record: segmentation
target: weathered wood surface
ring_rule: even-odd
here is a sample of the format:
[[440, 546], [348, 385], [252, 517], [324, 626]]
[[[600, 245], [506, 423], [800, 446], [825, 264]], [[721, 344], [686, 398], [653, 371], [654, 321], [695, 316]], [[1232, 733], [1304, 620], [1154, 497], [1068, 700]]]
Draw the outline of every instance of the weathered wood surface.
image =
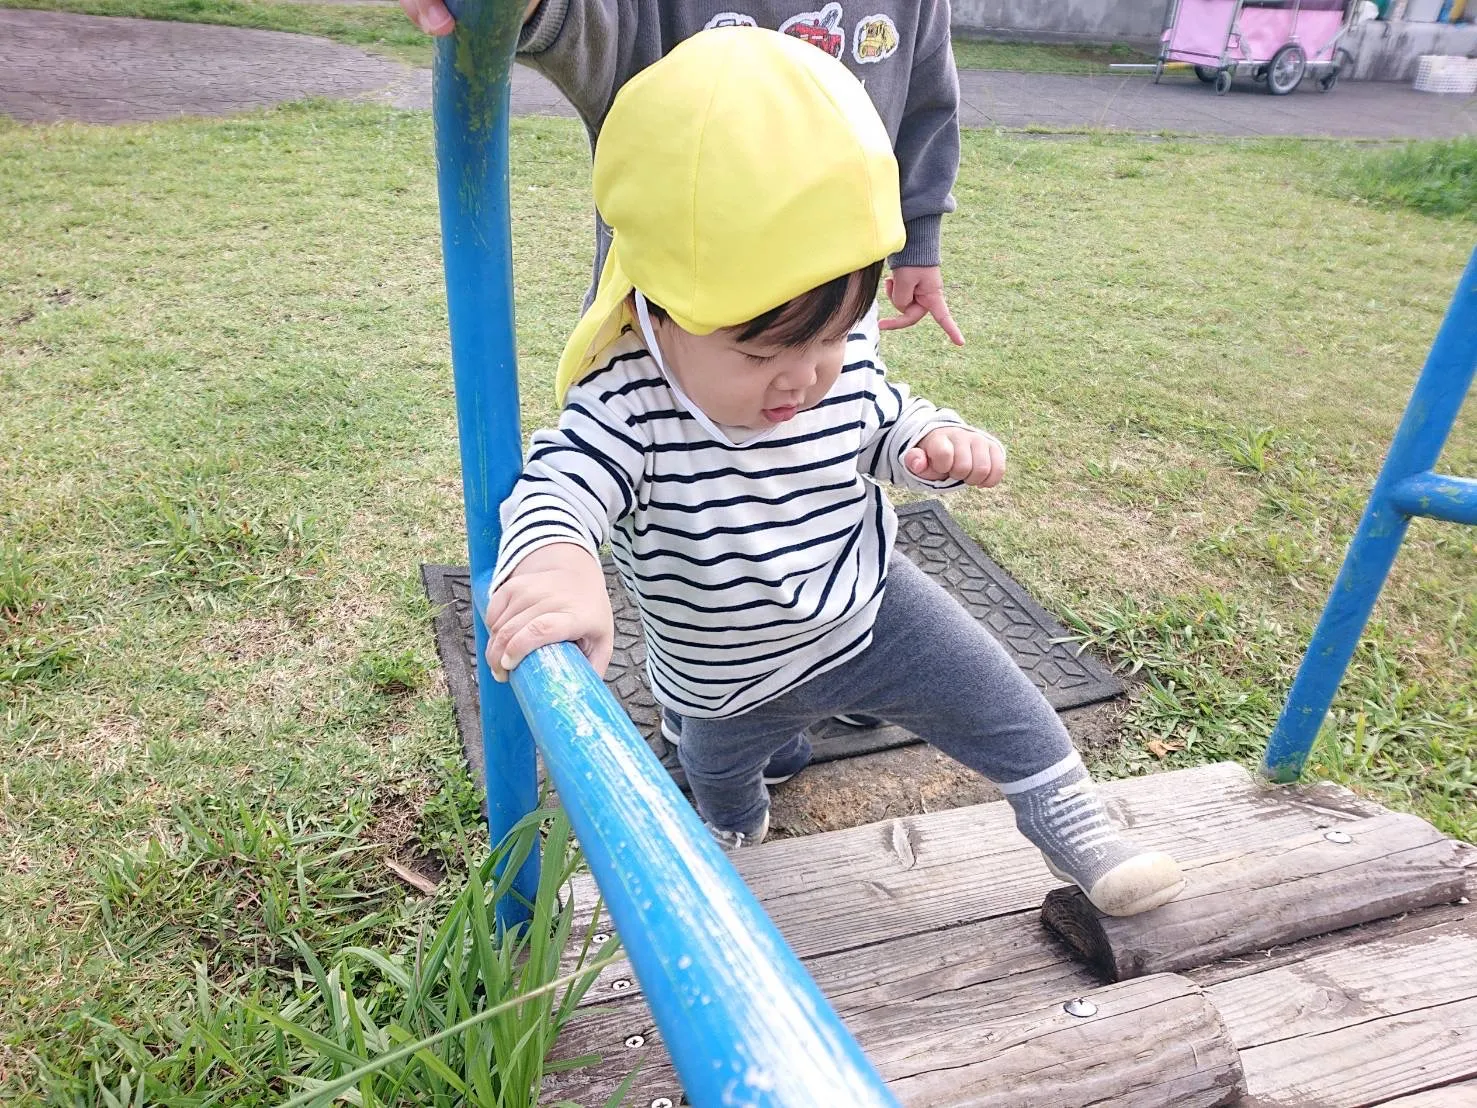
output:
[[1213, 1005], [1193, 982], [1176, 975], [1157, 975], [1093, 990], [1083, 996], [1095, 1013], [1082, 1019], [1068, 1013], [1060, 999], [1008, 1016], [977, 1021], [971, 1028], [942, 1040], [925, 1033], [915, 1035], [908, 1051], [895, 1050], [889, 1059], [874, 1059], [903, 1104], [929, 1108], [1057, 1108], [1062, 1106], [1109, 1104], [1140, 1107], [1190, 1108], [1234, 1103], [1245, 1091], [1239, 1058]]
[[1296, 963], [1223, 982], [1206, 989], [1240, 1050], [1252, 1104], [1360, 1108], [1426, 1089], [1477, 1078], [1477, 919], [1437, 928], [1422, 929], [1325, 953]]
[[[781, 927], [864, 1047], [880, 1065], [907, 1064], [919, 1041], [951, 1044], [986, 1021], [1004, 1019], [1096, 988], [1101, 983], [1041, 926], [1037, 905], [1053, 883], [1034, 851], [1015, 833], [1007, 804], [992, 804], [767, 845], [737, 855], [738, 867], [767, 907], [771, 891], [789, 904]], [[1381, 810], [1335, 786], [1271, 789], [1235, 766], [1215, 766], [1106, 785], [1109, 804], [1141, 840], [1165, 846], [1191, 862], [1363, 818]], [[642, 1108], [663, 1095], [679, 1105], [681, 1092], [628, 965], [617, 963], [604, 972], [587, 999], [605, 1009], [582, 1014], [560, 1043], [563, 1057], [589, 1052], [606, 1055], [600, 1067], [552, 1077], [545, 1090], [550, 1101], [564, 1094], [580, 1104], [599, 1105], [638, 1061], [643, 1068], [628, 1103]], [[1439, 941], [1440, 927], [1459, 923], [1477, 909], [1454, 904], [1189, 971], [1201, 983], [1227, 984], [1337, 953], [1348, 943], [1370, 942], [1427, 931]], [[822, 932], [811, 932], [802, 908], [807, 887], [821, 903]], [[1391, 1097], [1436, 1085], [1411, 1072]], [[909, 886], [905, 878], [921, 868], [942, 887]], [[1279, 1061], [1269, 1056], [1261, 1087], [1276, 1088]], [[1303, 1107], [1336, 1108], [1345, 1101], [1304, 1098]], [[867, 884], [880, 885], [892, 895], [867, 895]], [[593, 888], [575, 891], [590, 905]], [[1067, 1099], [1043, 1102], [1063, 1106], [1084, 1102]], [[1274, 1044], [1247, 1041], [1254, 1050]]]
[[1477, 1108], [1477, 1082], [1463, 1082], [1385, 1102], [1380, 1108]]
[[[773, 841], [734, 855], [735, 865], [800, 958], [860, 948], [888, 940], [1038, 907], [1049, 890], [1060, 884], [1046, 870], [1039, 853], [1017, 832], [1009, 805], [997, 802], [795, 839]], [[1146, 846], [1169, 850], [1183, 861], [1214, 857], [1349, 820], [1349, 813], [1322, 803], [1343, 794], [1320, 790], [1317, 802], [1303, 802], [1300, 790], [1274, 789], [1234, 764], [1217, 764], [1184, 771], [1106, 783], [1102, 790], [1108, 807], [1135, 838]], [[617, 1000], [605, 983], [621, 980], [634, 984], [628, 965], [608, 969], [586, 1003]], [[593, 905], [597, 891], [587, 876], [571, 885], [576, 904]]]
[[[907, 1020], [908, 1007], [894, 1010], [899, 1017], [889, 1023], [855, 1029], [863, 1047], [904, 1104], [930, 1108], [958, 1105], [996, 1108], [1108, 1103], [1139, 1106], [1206, 1106], [1232, 1103], [1245, 1091], [1238, 1056], [1213, 1005], [1200, 988], [1181, 976], [1162, 975], [1094, 989], [1059, 986], [1082, 984], [1039, 971], [1014, 980], [1021, 992], [1012, 995], [1007, 980], [994, 997], [979, 996], [953, 1005], [947, 1028], [934, 1019]], [[679, 1102], [680, 1087], [644, 1006], [635, 1022], [610, 1012], [580, 1018], [581, 1041], [592, 1047], [596, 1027], [603, 1060], [597, 1068], [553, 1076], [545, 1084], [545, 1099], [567, 1098], [582, 1104], [597, 1105], [630, 1070], [641, 1065], [629, 1102], [644, 1105], [663, 1097]], [[1077, 996], [1091, 1000], [1098, 1012], [1088, 1019], [1068, 1015], [1062, 1005]]]
[[1175, 901], [1156, 910], [1127, 918], [1110, 917], [1097, 910], [1078, 889], [1055, 889], [1046, 896], [1042, 920], [1080, 956], [1112, 981], [1194, 967], [1244, 953], [1291, 944], [1302, 939], [1456, 900], [1463, 895], [1466, 879], [1457, 844], [1416, 816], [1390, 813], [1344, 823], [1332, 831], [1311, 833], [1186, 867], [1187, 888]]
[[1331, 934], [1313, 937], [1288, 946], [1276, 947], [1224, 959], [1206, 966], [1183, 970], [1184, 974], [1204, 987], [1298, 963], [1333, 952], [1417, 932], [1426, 932], [1434, 935], [1447, 928], [1453, 928], [1465, 920], [1477, 918], [1477, 850], [1467, 844], [1457, 843], [1459, 854], [1466, 868], [1467, 877], [1462, 899], [1458, 902], [1392, 917]]

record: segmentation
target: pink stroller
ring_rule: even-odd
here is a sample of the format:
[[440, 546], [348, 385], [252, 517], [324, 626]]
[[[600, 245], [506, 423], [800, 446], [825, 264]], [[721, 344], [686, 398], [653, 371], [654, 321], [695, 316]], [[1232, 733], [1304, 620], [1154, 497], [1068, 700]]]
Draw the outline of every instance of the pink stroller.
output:
[[1264, 82], [1272, 95], [1285, 95], [1297, 88], [1307, 71], [1315, 72], [1321, 91], [1331, 91], [1341, 74], [1353, 71], [1353, 56], [1339, 44], [1352, 23], [1358, 0], [1172, 0], [1155, 74], [1156, 84], [1167, 61], [1190, 62], [1199, 80], [1213, 85], [1219, 95], [1229, 90], [1233, 77], [1247, 75]]

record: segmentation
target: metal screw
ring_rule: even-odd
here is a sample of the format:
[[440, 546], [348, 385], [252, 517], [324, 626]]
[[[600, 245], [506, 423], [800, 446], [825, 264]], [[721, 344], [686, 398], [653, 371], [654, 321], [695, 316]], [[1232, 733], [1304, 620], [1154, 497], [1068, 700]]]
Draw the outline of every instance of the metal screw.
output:
[[1095, 1004], [1083, 998], [1076, 998], [1064, 1003], [1063, 1010], [1069, 1015], [1079, 1018], [1086, 1018], [1095, 1015], [1099, 1009]]
[[1328, 841], [1338, 844], [1348, 844], [1352, 842], [1351, 836], [1345, 832], [1337, 830], [1332, 830], [1324, 833], [1324, 838]]
[[667, 1097], [660, 1097], [653, 1100], [650, 1105], [650, 1108], [674, 1108], [673, 1101]]
[[607, 942], [610, 936], [604, 933], [600, 933], [593, 936], [592, 941], [594, 945], [601, 945]]
[[611, 985], [612, 990], [617, 991], [622, 991], [630, 989], [632, 984], [629, 979], [616, 979]]
[[632, 1049], [640, 1047], [644, 1044], [644, 1037], [638, 1034], [629, 1036], [625, 1040], [625, 1046]]

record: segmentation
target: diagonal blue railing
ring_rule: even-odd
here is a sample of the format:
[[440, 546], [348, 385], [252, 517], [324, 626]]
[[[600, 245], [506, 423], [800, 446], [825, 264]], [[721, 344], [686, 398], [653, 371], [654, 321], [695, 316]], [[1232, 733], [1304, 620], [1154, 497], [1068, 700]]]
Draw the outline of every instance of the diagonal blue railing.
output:
[[[482, 621], [499, 539], [498, 505], [510, 490], [521, 465], [508, 194], [508, 80], [525, 0], [466, 0], [452, 6], [458, 29], [438, 44], [433, 82], [439, 195], [471, 572], [490, 831], [495, 842], [536, 804], [535, 743], [574, 827], [691, 1104], [763, 1108], [896, 1108], [896, 1101], [819, 990], [585, 659], [570, 645], [542, 648], [518, 666], [508, 686], [493, 682], [484, 657], [487, 635]], [[526, 920], [526, 910], [511, 898], [498, 906], [499, 925], [513, 928]], [[530, 900], [537, 885], [536, 857], [517, 875], [516, 890]]]
[[1264, 759], [1263, 772], [1276, 781], [1296, 780], [1314, 744], [1412, 518], [1418, 516], [1477, 526], [1477, 478], [1443, 476], [1433, 470], [1477, 373], [1477, 254], [1475, 250], [1460, 280], [1449, 309], [1418, 380], [1273, 733]]

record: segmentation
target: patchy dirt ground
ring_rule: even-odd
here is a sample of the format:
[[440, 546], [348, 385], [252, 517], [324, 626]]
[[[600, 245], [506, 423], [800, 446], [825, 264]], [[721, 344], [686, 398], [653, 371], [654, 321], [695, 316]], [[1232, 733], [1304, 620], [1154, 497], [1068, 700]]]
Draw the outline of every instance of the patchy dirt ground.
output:
[[[771, 834], [775, 836], [798, 836], [847, 828], [887, 819], [949, 809], [1001, 799], [999, 791], [989, 782], [930, 746], [916, 745], [813, 765], [791, 781], [772, 789]], [[1125, 702], [1117, 700], [1069, 711], [1061, 715], [1079, 750], [1099, 748], [1117, 741], [1117, 725]]]

